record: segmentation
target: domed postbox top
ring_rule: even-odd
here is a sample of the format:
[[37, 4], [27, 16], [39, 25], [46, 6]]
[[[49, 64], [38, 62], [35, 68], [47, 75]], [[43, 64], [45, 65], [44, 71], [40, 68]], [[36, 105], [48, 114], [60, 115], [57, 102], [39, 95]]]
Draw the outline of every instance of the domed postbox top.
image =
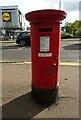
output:
[[27, 20], [31, 23], [43, 23], [46, 22], [44, 23], [49, 22], [59, 22], [65, 19], [67, 14], [67, 13], [61, 10], [47, 9], [43, 9], [45, 10], [39, 10], [30, 12], [26, 14], [25, 13], [26, 20]]

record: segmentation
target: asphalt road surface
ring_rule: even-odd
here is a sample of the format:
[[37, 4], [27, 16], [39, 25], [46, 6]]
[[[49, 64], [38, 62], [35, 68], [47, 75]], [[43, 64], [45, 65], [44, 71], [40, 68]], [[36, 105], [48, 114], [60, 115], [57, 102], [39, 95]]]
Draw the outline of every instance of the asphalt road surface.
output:
[[[19, 61], [17, 62], [26, 61], [30, 61], [31, 59], [31, 46], [27, 46], [23, 47], [20, 46], [15, 43], [4, 43], [1, 45], [0, 43], [0, 55], [2, 51], [2, 58], [0, 58], [0, 61], [10, 61], [14, 62], [17, 61], [15, 62]], [[81, 61], [81, 53], [80, 55], [81, 49], [81, 41], [75, 41], [71, 40], [73, 41], [61, 41], [61, 61], [66, 61], [77, 62]]]

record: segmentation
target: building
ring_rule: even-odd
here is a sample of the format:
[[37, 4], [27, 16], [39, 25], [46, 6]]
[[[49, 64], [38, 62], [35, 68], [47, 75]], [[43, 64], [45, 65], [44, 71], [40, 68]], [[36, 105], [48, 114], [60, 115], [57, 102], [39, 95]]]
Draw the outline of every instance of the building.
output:
[[17, 30], [23, 30], [24, 28], [24, 24], [25, 26], [24, 21], [24, 17], [18, 8], [18, 6], [0, 6], [0, 36], [9, 37], [14, 37], [14, 32]]

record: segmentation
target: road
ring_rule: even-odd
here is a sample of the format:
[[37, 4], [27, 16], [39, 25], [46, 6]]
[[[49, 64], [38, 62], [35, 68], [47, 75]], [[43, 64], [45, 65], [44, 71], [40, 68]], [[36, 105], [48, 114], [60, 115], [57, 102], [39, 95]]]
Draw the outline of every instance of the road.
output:
[[[24, 61], [30, 61], [31, 59], [31, 46], [27, 46], [23, 47], [20, 46], [15, 43], [3, 43], [1, 48], [0, 46], [0, 53], [2, 49], [2, 61], [14, 61], [12, 62], [17, 61], [19, 62]], [[81, 41], [61, 41], [61, 61], [66, 61], [79, 62], [81, 59], [81, 53], [80, 55], [81, 49]]]
[[79, 62], [81, 61], [81, 41], [62, 41], [61, 44], [61, 59], [60, 57], [61, 61], [66, 61]]

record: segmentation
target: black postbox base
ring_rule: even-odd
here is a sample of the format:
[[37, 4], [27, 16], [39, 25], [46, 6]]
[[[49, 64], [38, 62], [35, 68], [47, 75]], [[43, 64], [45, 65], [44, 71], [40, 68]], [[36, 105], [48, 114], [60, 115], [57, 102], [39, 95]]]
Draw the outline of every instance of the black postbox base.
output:
[[31, 95], [33, 100], [38, 103], [41, 104], [45, 105], [49, 105], [49, 106], [55, 102], [57, 101], [58, 97], [58, 91], [59, 87], [58, 87], [51, 89], [40, 89], [34, 86], [32, 86], [32, 90]]

